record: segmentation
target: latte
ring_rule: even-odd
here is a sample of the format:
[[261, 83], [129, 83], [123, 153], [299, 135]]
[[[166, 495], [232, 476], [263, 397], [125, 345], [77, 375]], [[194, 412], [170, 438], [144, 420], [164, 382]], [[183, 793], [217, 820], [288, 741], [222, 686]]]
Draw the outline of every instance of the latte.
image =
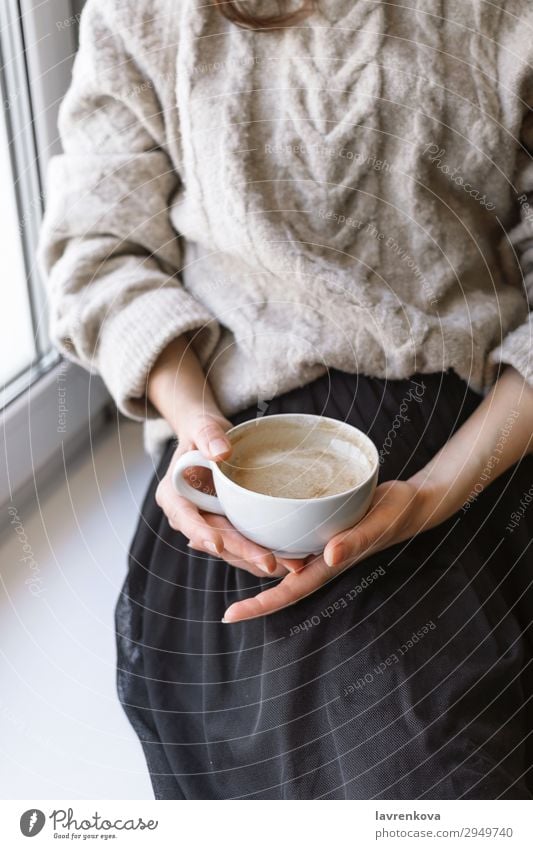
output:
[[220, 470], [233, 481], [243, 488], [266, 495], [294, 499], [314, 499], [339, 494], [353, 489], [366, 480], [372, 472], [373, 464], [362, 443], [358, 444], [355, 436], [348, 436], [342, 424], [337, 427], [330, 421], [313, 425], [275, 420], [261, 419], [261, 427], [252, 427], [235, 436], [231, 458], [219, 464]]

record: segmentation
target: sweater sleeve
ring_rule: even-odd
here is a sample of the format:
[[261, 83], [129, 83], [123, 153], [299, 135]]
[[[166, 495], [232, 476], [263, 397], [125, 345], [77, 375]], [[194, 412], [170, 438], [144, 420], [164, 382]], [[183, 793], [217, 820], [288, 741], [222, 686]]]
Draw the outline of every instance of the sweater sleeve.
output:
[[520, 212], [519, 221], [508, 233], [508, 242], [520, 265], [523, 288], [530, 310], [526, 320], [503, 338], [500, 344], [490, 355], [490, 361], [494, 364], [505, 364], [513, 366], [525, 379], [533, 387], [533, 314], [531, 310], [533, 303], [533, 109], [530, 109], [524, 122], [520, 139], [522, 146], [519, 156], [519, 164], [515, 184]]
[[[168, 342], [188, 331], [194, 331], [194, 346], [203, 363], [216, 345], [221, 330], [212, 314], [188, 293], [178, 278], [181, 265], [180, 239], [169, 219], [169, 205], [182, 189], [178, 172], [165, 149], [165, 112], [158, 97], [156, 81], [147, 78], [142, 52], [128, 48], [128, 31], [116, 14], [117, 0], [88, 0], [81, 22], [79, 51], [75, 60], [71, 85], [60, 110], [59, 127], [64, 153], [51, 159], [47, 176], [47, 206], [41, 234], [39, 257], [48, 288], [52, 341], [66, 357], [101, 375], [121, 411], [136, 419], [158, 415], [145, 398], [146, 381], [152, 365]], [[162, 45], [147, 44], [147, 55]]]

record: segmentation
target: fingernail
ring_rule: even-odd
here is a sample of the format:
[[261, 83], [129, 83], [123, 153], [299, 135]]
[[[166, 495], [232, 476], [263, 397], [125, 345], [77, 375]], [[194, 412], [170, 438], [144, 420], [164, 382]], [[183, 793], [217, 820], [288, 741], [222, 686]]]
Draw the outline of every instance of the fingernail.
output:
[[205, 540], [204, 539], [203, 544], [208, 550], [214, 554], [218, 555], [220, 553], [219, 550], [214, 542], [210, 540]]
[[276, 561], [274, 555], [264, 555], [258, 565], [260, 569], [268, 574], [273, 573], [276, 569]]
[[230, 446], [229, 442], [221, 438], [217, 438], [209, 442], [209, 451], [212, 456], [217, 456], [226, 452]]
[[280, 565], [284, 565], [287, 570], [293, 574], [295, 574], [299, 572], [303, 569], [304, 569], [306, 564], [304, 563], [298, 566], [295, 566], [281, 563], [283, 564]]
[[324, 559], [328, 567], [333, 567], [337, 565], [342, 562], [346, 558], [345, 549], [344, 545], [340, 544], [336, 544], [332, 549], [327, 549], [324, 554]]
[[230, 608], [229, 608], [225, 611], [224, 616], [221, 621], [225, 624], [232, 624], [233, 621], [231, 617], [231, 605]]

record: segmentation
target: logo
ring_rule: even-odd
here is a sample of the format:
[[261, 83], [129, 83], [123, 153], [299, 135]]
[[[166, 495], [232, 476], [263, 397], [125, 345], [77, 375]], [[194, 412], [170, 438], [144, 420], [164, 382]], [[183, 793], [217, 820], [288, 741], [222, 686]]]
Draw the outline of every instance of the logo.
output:
[[41, 832], [48, 817], [50, 821], [50, 827], [54, 833], [54, 838], [73, 838], [78, 837], [83, 839], [100, 837], [104, 839], [119, 836], [115, 832], [154, 830], [158, 828], [158, 820], [151, 819], [146, 821], [141, 817], [123, 818], [111, 820], [96, 811], [92, 815], [76, 819], [73, 808], [63, 809], [55, 809], [47, 816], [41, 810], [33, 808], [24, 812], [20, 818], [20, 830], [25, 837], [33, 837]]
[[40, 833], [45, 823], [45, 815], [41, 810], [35, 809], [29, 809], [23, 813], [20, 819], [20, 828], [23, 835], [27, 837], [32, 837]]

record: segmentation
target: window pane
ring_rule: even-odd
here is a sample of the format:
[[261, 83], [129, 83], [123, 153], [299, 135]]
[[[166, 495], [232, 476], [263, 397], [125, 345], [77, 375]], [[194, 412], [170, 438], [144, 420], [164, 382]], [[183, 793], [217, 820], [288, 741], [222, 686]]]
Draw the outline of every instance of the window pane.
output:
[[4, 102], [0, 117], [0, 232], [2, 236], [2, 248], [0, 252], [0, 386], [4, 387], [8, 382], [29, 366], [35, 355], [35, 349], [25, 267], [22, 246], [22, 224], [19, 220], [15, 192], [14, 177], [10, 160]]

